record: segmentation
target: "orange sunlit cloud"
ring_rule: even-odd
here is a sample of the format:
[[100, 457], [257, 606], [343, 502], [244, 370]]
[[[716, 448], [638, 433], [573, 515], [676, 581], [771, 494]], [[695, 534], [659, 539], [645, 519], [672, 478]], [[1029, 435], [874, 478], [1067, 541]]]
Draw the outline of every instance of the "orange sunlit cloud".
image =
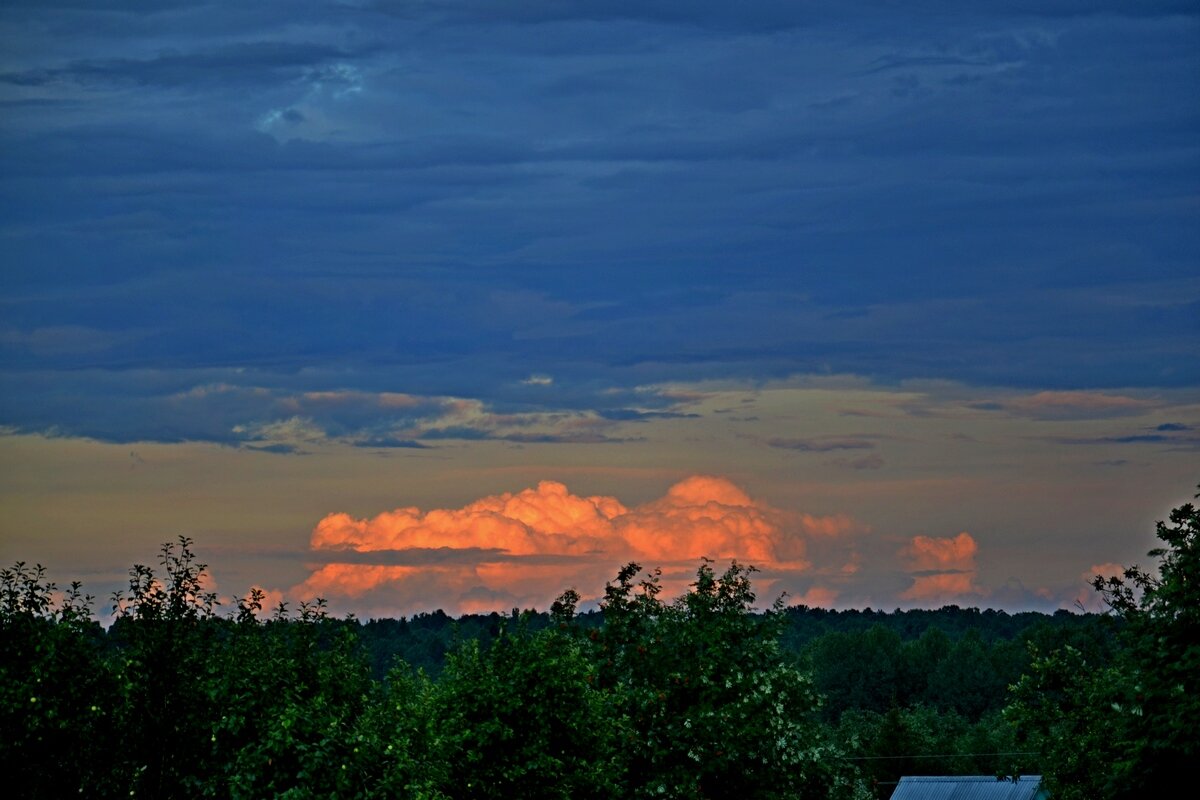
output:
[[666, 590], [681, 591], [702, 557], [723, 561], [733, 560], [797, 574], [808, 569], [806, 542], [843, 536], [862, 530], [862, 526], [846, 515], [820, 516], [787, 512], [756, 500], [726, 478], [700, 475], [675, 483], [662, 498], [630, 508], [611, 496], [575, 496], [561, 482], [545, 481], [523, 491], [484, 497], [458, 509], [399, 508], [362, 520], [343, 513], [329, 514], [315, 526], [310, 543], [314, 553], [331, 559], [288, 593], [297, 598], [355, 599], [357, 607], [390, 614], [442, 608], [452, 612], [505, 609], [515, 605], [545, 607], [560, 591], [573, 586], [587, 597], [596, 598], [621, 565], [629, 561], [663, 567]]
[[1093, 565], [1079, 576], [1080, 584], [1077, 591], [1069, 602], [1064, 602], [1062, 606], [1094, 612], [1099, 612], [1105, 610], [1106, 606], [1102, 595], [1093, 588], [1092, 581], [1097, 577], [1109, 578], [1113, 576], [1122, 577], [1126, 569], [1124, 565], [1112, 562]]
[[1090, 583], [1092, 579], [1098, 576], [1107, 577], [1115, 576], [1120, 577], [1124, 575], [1126, 568], [1124, 565], [1113, 562], [1101, 563], [1103, 564], [1092, 565], [1088, 571], [1082, 574], [1083, 579]]
[[811, 607], [828, 608], [833, 607], [835, 602], [839, 596], [839, 592], [835, 589], [821, 586], [814, 586], [802, 594], [791, 599], [797, 604], [805, 605]]
[[805, 532], [811, 537], [839, 538], [862, 530], [862, 524], [845, 514], [838, 514], [820, 517], [802, 513], [800, 517]]
[[912, 571], [927, 570], [951, 570], [974, 569], [974, 561], [977, 550], [977, 545], [970, 533], [962, 532], [955, 537], [949, 538], [939, 538], [923, 536], [914, 537], [901, 553], [907, 560]]
[[934, 603], [947, 603], [968, 595], [979, 595], [981, 590], [975, 585], [976, 572], [949, 572], [915, 576], [913, 585], [898, 596], [902, 599]]
[[913, 585], [899, 596], [903, 599], [927, 602], [948, 602], [966, 595], [978, 595], [982, 592], [975, 582], [977, 575], [975, 560], [978, 548], [974, 538], [968, 532], [961, 532], [957, 536], [943, 538], [916, 536], [899, 553], [913, 574]]

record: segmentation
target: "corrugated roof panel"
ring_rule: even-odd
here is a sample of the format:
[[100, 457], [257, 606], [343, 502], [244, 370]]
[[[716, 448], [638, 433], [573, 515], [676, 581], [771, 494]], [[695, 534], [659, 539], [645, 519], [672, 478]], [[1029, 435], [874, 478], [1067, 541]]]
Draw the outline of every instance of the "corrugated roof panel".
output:
[[1041, 791], [1041, 776], [1026, 775], [1013, 779], [998, 779], [993, 776], [902, 776], [890, 800], [1039, 800], [1047, 795]]

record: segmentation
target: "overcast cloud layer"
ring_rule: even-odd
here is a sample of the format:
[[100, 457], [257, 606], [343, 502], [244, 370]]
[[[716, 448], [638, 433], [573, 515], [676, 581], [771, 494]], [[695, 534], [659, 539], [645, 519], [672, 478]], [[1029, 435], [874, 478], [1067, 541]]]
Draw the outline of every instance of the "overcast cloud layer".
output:
[[[752, 416], [705, 405], [707, 386], [758, 388], [840, 375], [844, 385], [890, 391], [899, 417], [946, 412], [1046, 422], [1029, 441], [1064, 452], [1106, 451], [1087, 462], [1126, 470], [1163, 452], [1195, 452], [1200, 361], [1200, 11], [1194, 2], [859, 2], [386, 2], [37, 2], [5, 3], [0, 30], [0, 431], [111, 443], [212, 443], [290, 460], [329, 445], [419, 455], [475, 444], [578, 447], [575, 463], [595, 463], [595, 449], [652, 444], [675, 423], [694, 422], [687, 443], [717, 422], [791, 419], [780, 407]], [[896, 430], [765, 429], [765, 422], [736, 441], [848, 474], [888, 472]], [[972, 564], [906, 591], [978, 588]], [[697, 446], [679, 444], [672, 480], [694, 472]], [[971, 522], [929, 534], [953, 542]], [[463, 488], [452, 508], [491, 492]], [[913, 544], [905, 557], [918, 567], [929, 555]]]

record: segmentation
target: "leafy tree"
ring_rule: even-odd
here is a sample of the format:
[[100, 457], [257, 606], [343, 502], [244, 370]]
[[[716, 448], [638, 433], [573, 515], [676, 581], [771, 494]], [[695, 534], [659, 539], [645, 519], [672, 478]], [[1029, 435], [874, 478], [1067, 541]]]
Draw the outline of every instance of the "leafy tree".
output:
[[1127, 648], [1124, 662], [1131, 695], [1118, 713], [1131, 734], [1127, 751], [1118, 766], [1121, 779], [1143, 792], [1168, 789], [1193, 768], [1200, 753], [1200, 513], [1190, 502], [1172, 511], [1168, 522], [1157, 522], [1156, 535], [1165, 545], [1149, 552], [1150, 557], [1159, 559], [1157, 575], [1132, 566], [1120, 577], [1096, 578], [1094, 584], [1115, 614], [1124, 620]]
[[414, 800], [441, 800], [446, 797], [441, 788], [454, 764], [446, 761], [439, 745], [434, 717], [436, 688], [422, 671], [414, 671], [406, 664], [399, 662], [390, 670], [386, 679], [378, 688], [359, 726], [375, 744], [375, 751], [367, 753], [366, 758], [383, 767], [374, 795], [381, 798], [405, 797]]
[[659, 573], [653, 572], [633, 587], [640, 566], [632, 563], [620, 571], [615, 584], [608, 585], [603, 603], [604, 629], [594, 633], [603, 683], [623, 709], [629, 725], [625, 788], [628, 797], [745, 798], [854, 797], [865, 791], [822, 731], [816, 716], [819, 700], [810, 678], [785, 658], [777, 643], [783, 622], [779, 606], [765, 616], [750, 613], [755, 599], [750, 580], [752, 569], [734, 563], [718, 577], [706, 560], [689, 592], [668, 605], [661, 600]]
[[952, 710], [973, 720], [977, 719], [987, 710], [1001, 705], [1005, 697], [1006, 684], [996, 669], [992, 657], [994, 648], [987, 649], [976, 632], [970, 632], [952, 646], [948, 653], [937, 663], [928, 679], [928, 696], [936, 698], [938, 707]]
[[108, 794], [114, 790], [108, 776], [109, 758], [96, 743], [114, 741], [118, 730], [113, 715], [118, 704], [117, 677], [105, 661], [102, 632], [90, 615], [91, 596], [81, 595], [79, 583], [73, 583], [55, 607], [56, 585], [46, 579], [42, 565], [30, 568], [20, 561], [13, 568], [0, 570], [0, 732], [0, 770], [6, 777], [6, 790], [21, 798], [56, 798], [86, 794]]
[[1014, 689], [1014, 701], [1007, 712], [1022, 734], [1042, 749], [1046, 759], [1047, 784], [1057, 798], [1129, 798], [1171, 793], [1187, 779], [1200, 753], [1200, 514], [1190, 502], [1171, 511], [1169, 522], [1157, 522], [1156, 532], [1163, 545], [1148, 554], [1159, 561], [1155, 573], [1129, 566], [1122, 575], [1096, 579], [1093, 586], [1102, 593], [1113, 614], [1125, 623], [1119, 635], [1124, 646], [1110, 663], [1098, 663], [1073, 646], [1039, 656]]
[[360, 773], [342, 769], [352, 748], [351, 722], [365, 709], [365, 695], [372, 689], [366, 661], [356, 646], [351, 626], [326, 617], [323, 602], [302, 605], [299, 619], [289, 619], [281, 606], [273, 619], [260, 623], [261, 593], [241, 602], [236, 623], [216, 619], [209, 623], [218, 629], [213, 648], [205, 654], [202, 676], [211, 711], [205, 716], [208, 765], [195, 771], [201, 795], [215, 797], [309, 797], [355, 786]]
[[[421, 680], [396, 671], [385, 684], [372, 681], [369, 661], [356, 639], [353, 621], [330, 620], [322, 614], [302, 613], [300, 620], [273, 620], [260, 627], [256, 660], [215, 692], [222, 698], [219, 720], [213, 715], [213, 747], [224, 773], [215, 773], [205, 788], [211, 796], [222, 796], [227, 786], [230, 796], [245, 798], [269, 796], [293, 798], [421, 796], [421, 776], [415, 774], [414, 751], [423, 751], [428, 690]], [[247, 634], [243, 643], [255, 643]]]
[[[558, 628], [530, 632], [525, 617], [519, 617], [514, 629], [503, 628], [487, 648], [472, 638], [452, 652], [435, 693], [436, 727], [440, 759], [454, 766], [445, 777], [446, 795], [456, 798], [608, 798], [615, 795], [617, 719], [604, 693], [597, 686], [595, 667], [586, 656], [580, 639]], [[566, 624], [578, 595], [564, 595], [555, 608]]]
[[876, 797], [889, 798], [894, 785], [901, 775], [1002, 774], [1028, 773], [1033, 762], [1027, 759], [1023, 762], [1010, 755], [998, 756], [992, 754], [1013, 753], [1016, 749], [1012, 730], [995, 711], [975, 723], [953, 710], [941, 710], [928, 706], [918, 705], [909, 708], [893, 707], [882, 713], [867, 710], [851, 709], [842, 714], [836, 729], [836, 738], [871, 783]]
[[852, 708], [884, 711], [897, 702], [898, 682], [903, 674], [902, 641], [898, 634], [882, 625], [877, 624], [862, 632], [832, 632], [813, 641], [810, 655], [816, 687], [826, 698], [825, 717], [834, 722], [844, 710]]
[[123, 732], [121, 746], [113, 755], [119, 782], [138, 796], [156, 798], [196, 794], [198, 777], [210, 769], [212, 695], [208, 692], [215, 665], [210, 657], [217, 650], [216, 595], [203, 589], [206, 565], [198, 562], [188, 537], [180, 536], [177, 542], [164, 544], [160, 553], [161, 579], [151, 567], [138, 564], [130, 569], [129, 591], [113, 594], [114, 623], [110, 635], [119, 650], [117, 667], [121, 677], [122, 695], [118, 723]]
[[906, 643], [900, 669], [900, 680], [902, 689], [900, 703], [906, 705], [921, 703], [928, 705], [936, 705], [938, 698], [929, 688], [930, 676], [934, 674], [939, 664], [947, 658], [953, 646], [952, 639], [940, 628], [927, 628], [918, 639]]
[[1089, 661], [1074, 647], [1068, 646], [1044, 655], [1036, 655], [1028, 673], [1013, 687], [1014, 702], [1005, 709], [1005, 716], [1015, 727], [1022, 749], [1031, 745], [1042, 753], [1042, 772], [1053, 796], [1071, 800], [1118, 797], [1114, 769], [1126, 746], [1118, 719], [1126, 689], [1126, 678], [1116, 666]]
[[[997, 691], [1025, 662], [1017, 637], [1042, 647], [1009, 715], [1050, 754], [1062, 750], [1056, 773], [1061, 785], [1096, 772], [1096, 757], [1112, 762], [1121, 781], [1147, 781], [1193, 756], [1195, 632], [1195, 519], [1190, 510], [1163, 528], [1162, 569], [1153, 577], [1135, 569], [1101, 586], [1122, 626], [1125, 649], [1113, 656], [1111, 635], [1072, 615], [1010, 615], [954, 607], [910, 612], [753, 609], [752, 569], [734, 563], [721, 575], [706, 560], [684, 596], [664, 602], [660, 575], [628, 564], [608, 586], [600, 610], [577, 615], [578, 594], [568, 590], [546, 613], [468, 615], [455, 621], [441, 612], [367, 623], [330, 619], [321, 600], [302, 605], [296, 619], [282, 605], [264, 621], [261, 591], [253, 590], [223, 618], [187, 537], [163, 546], [158, 568], [134, 565], [127, 590], [114, 595], [115, 621], [106, 637], [76, 584], [61, 596], [42, 570], [20, 564], [0, 572], [0, 760], [18, 796], [283, 797], [407, 797], [428, 800], [486, 797], [852, 798], [866, 796], [858, 767], [880, 781], [906, 756], [1012, 751], [1011, 727], [996, 724]], [[910, 764], [916, 770], [1002, 771], [1003, 764], [966, 757]], [[826, 712], [836, 731], [820, 719], [822, 688], [831, 696]], [[432, 679], [397, 658], [429, 666]], [[817, 675], [815, 684], [797, 650], [801, 647]], [[1067, 745], [1087, 755], [1069, 763]]]

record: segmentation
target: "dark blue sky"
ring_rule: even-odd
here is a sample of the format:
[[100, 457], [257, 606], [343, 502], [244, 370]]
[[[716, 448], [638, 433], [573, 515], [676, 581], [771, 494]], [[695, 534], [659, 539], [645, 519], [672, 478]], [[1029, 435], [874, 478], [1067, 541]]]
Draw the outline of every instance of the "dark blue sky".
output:
[[[179, 532], [228, 548], [236, 584], [258, 564], [275, 586], [338, 590], [299, 565], [325, 557], [305, 543], [320, 519], [371, 519], [397, 505], [459, 509], [463, 530], [441, 530], [500, 607], [539, 600], [515, 584], [490, 585], [471, 501], [554, 481], [530, 496], [549, 509], [594, 495], [617, 498], [630, 512], [597, 526], [597, 556], [583, 580], [599, 583], [619, 556], [738, 554], [690, 541], [662, 520], [726, 499], [730, 519], [769, 531], [748, 551], [769, 554], [780, 585], [822, 603], [932, 602], [961, 595], [1016, 606], [1073, 604], [1081, 577], [1139, 557], [1151, 543], [1132, 536], [1194, 485], [1200, 444], [1200, 5], [1193, 2], [6, 2], [0, 10], [0, 558], [61, 560], [118, 581], [126, 554]], [[373, 549], [416, 540], [379, 522]]]
[[[565, 2], [321, 3], [63, 3], [8, 3], [2, 19], [3, 389], [0, 422], [25, 430], [52, 428], [110, 439], [227, 437], [231, 418], [186, 421], [152, 401], [166, 391], [217, 381], [268, 388], [389, 390], [479, 398], [498, 407], [593, 408], [627, 402], [612, 390], [669, 380], [778, 377], [798, 373], [854, 373], [885, 382], [924, 377], [1025, 388], [1194, 387], [1200, 379], [1197, 189], [1200, 166], [1200, 17], [1195, 3], [569, 3]], [[534, 373], [554, 376], [550, 389], [518, 383]]]

